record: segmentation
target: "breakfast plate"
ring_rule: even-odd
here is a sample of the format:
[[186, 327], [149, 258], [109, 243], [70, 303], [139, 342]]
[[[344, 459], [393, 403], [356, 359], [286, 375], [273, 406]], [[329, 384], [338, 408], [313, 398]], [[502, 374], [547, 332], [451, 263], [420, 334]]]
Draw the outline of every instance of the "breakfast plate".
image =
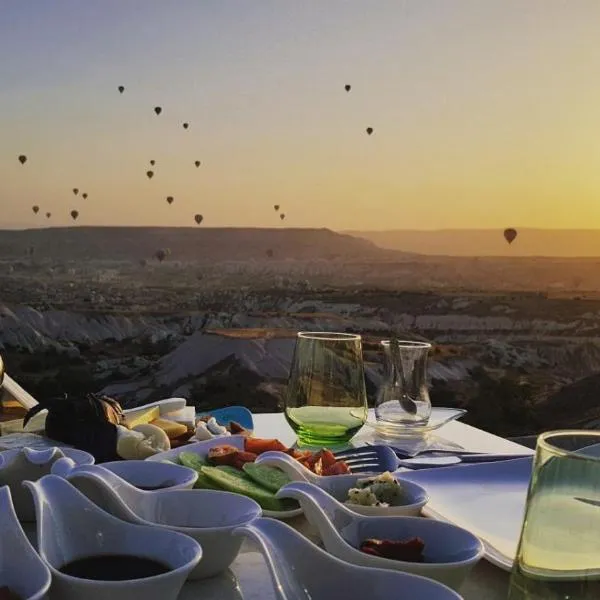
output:
[[452, 421], [461, 418], [467, 411], [464, 409], [433, 407], [428, 423], [420, 425], [406, 425], [377, 421], [374, 415], [370, 413], [365, 425], [375, 430], [380, 437], [385, 438], [410, 438], [421, 437], [442, 427]]
[[430, 497], [429, 502], [422, 510], [425, 516], [455, 524], [469, 530], [483, 541], [485, 549], [485, 557], [488, 561], [506, 571], [511, 570], [516, 553], [524, 512], [528, 487], [531, 475], [533, 457], [496, 462], [475, 464], [399, 473], [398, 479], [417, 483], [427, 491]]
[[[234, 435], [226, 437], [219, 437], [204, 441], [186, 445], [153, 455], [145, 460], [155, 462], [168, 461], [179, 462], [179, 455], [184, 452], [197, 454], [201, 459], [205, 460], [208, 456], [209, 450], [215, 447], [226, 445], [233, 446], [242, 451], [245, 449], [245, 436], [241, 435]], [[281, 511], [263, 509], [263, 516], [279, 519], [289, 519], [302, 515], [302, 511], [299, 507], [294, 509]]]

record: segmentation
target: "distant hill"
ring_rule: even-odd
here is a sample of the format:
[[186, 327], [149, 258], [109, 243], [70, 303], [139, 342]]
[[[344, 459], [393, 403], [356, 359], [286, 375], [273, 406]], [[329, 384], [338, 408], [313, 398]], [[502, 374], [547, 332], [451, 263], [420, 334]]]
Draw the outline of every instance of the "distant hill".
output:
[[134, 260], [151, 257], [159, 248], [170, 248], [173, 259], [182, 261], [203, 260], [214, 261], [233, 260], [266, 259], [268, 250], [272, 250], [274, 259], [290, 258], [306, 260], [317, 259], [386, 260], [403, 257], [401, 253], [379, 248], [370, 241], [325, 229], [214, 228], [108, 227], [69, 227], [22, 230], [0, 230], [0, 258], [8, 259], [24, 256], [32, 246], [36, 257], [47, 257], [58, 260], [80, 259], [89, 260]]
[[370, 231], [349, 231], [345, 233], [366, 239], [384, 248], [429, 255], [464, 256], [504, 256], [589, 257], [600, 257], [600, 230], [551, 230], [518, 228], [518, 238], [509, 246], [503, 238], [503, 229], [493, 230], [440, 230], [428, 231], [406, 230]]

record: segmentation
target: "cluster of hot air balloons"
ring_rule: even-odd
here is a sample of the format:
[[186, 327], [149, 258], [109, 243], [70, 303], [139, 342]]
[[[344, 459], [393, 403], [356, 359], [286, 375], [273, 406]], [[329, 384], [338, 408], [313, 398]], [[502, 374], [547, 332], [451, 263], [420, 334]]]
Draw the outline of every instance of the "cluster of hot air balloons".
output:
[[[279, 204], [275, 204], [273, 207], [276, 213], [280, 211], [280, 206]], [[286, 216], [284, 213], [280, 213], [279, 216], [281, 221], [285, 220]]]
[[[366, 128], [366, 132], [369, 136], [373, 134], [374, 130], [373, 127], [370, 126]], [[347, 93], [348, 93], [351, 91], [352, 87], [350, 84], [345, 84], [344, 88]]]
[[[517, 237], [518, 233], [516, 229], [512, 228], [508, 228], [503, 231], [504, 238], [509, 245], [513, 243]], [[171, 253], [169, 249], [161, 248], [155, 252], [154, 256], [159, 262], [163, 262]], [[280, 203], [273, 205], [274, 212], [278, 214], [281, 221], [286, 220], [286, 214], [282, 212]], [[79, 187], [72, 187], [73, 194], [80, 197], [84, 200], [88, 198], [87, 192], [80, 193]], [[199, 225], [204, 221], [204, 216], [197, 212], [193, 217], [196, 224]], [[28, 157], [24, 154], [19, 154], [18, 159], [21, 165], [25, 165], [28, 161]], [[70, 211], [70, 215], [73, 220], [77, 220], [79, 216], [79, 212], [76, 208]], [[146, 174], [148, 180], [152, 180], [155, 174], [154, 169], [147, 169]], [[154, 113], [159, 117], [163, 112], [162, 106], [154, 106]], [[32, 206], [32, 210], [35, 215], [40, 214], [40, 206], [36, 204]], [[170, 195], [166, 197], [166, 202], [171, 206], [174, 202], [175, 198]], [[346, 82], [344, 89], [346, 93], [352, 92], [352, 85]], [[370, 126], [365, 129], [367, 135], [371, 136], [374, 132], [374, 128]], [[124, 85], [120, 85], [116, 88], [120, 94], [124, 93], [126, 89]], [[190, 128], [190, 122], [186, 121], [182, 123], [182, 127], [186, 130]], [[271, 259], [274, 255], [273, 249], [267, 249], [266, 254]], [[193, 163], [197, 169], [201, 166], [201, 160], [195, 160]], [[151, 167], [155, 167], [156, 163], [155, 159], [150, 159], [149, 163]], [[46, 212], [45, 215], [48, 220], [52, 217], [52, 212]]]
[[[18, 159], [21, 165], [25, 165], [28, 159], [26, 155], [19, 155]], [[36, 216], [40, 211], [40, 205], [32, 205], [32, 211]], [[78, 218], [79, 214], [77, 210], [71, 210], [71, 217], [75, 220]], [[73, 188], [72, 190], [75, 196], [79, 193], [79, 188]], [[49, 219], [52, 217], [52, 213], [48, 211], [45, 214], [46, 218]], [[81, 195], [85, 199], [89, 196], [86, 192]]]

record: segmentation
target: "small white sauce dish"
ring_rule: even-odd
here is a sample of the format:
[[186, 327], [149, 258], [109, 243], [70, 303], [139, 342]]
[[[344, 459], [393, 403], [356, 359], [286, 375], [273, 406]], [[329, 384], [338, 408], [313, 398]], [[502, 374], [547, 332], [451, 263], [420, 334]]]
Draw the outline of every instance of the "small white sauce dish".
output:
[[236, 533], [249, 538], [258, 545], [270, 572], [277, 600], [288, 600], [301, 598], [359, 600], [386, 600], [400, 598], [414, 600], [461, 600], [461, 596], [446, 586], [425, 577], [394, 571], [356, 565], [339, 559], [318, 547], [288, 525], [268, 518], [261, 518], [250, 525], [239, 528]]
[[[318, 531], [327, 551], [341, 559], [353, 564], [406, 572], [431, 578], [452, 588], [458, 590], [471, 570], [484, 554], [483, 543], [469, 531], [449, 523], [416, 517], [396, 516], [375, 517], [358, 515], [334, 499], [326, 492], [317, 486], [307, 482], [294, 482], [283, 487], [276, 496], [283, 498], [292, 498], [299, 501], [310, 524]], [[425, 545], [424, 552], [425, 562], [411, 562], [389, 559], [365, 553], [359, 550], [361, 543], [368, 539], [404, 541], [415, 537], [421, 538]]]
[[387, 507], [377, 506], [370, 506], [347, 503], [348, 491], [355, 486], [358, 480], [367, 478], [378, 474], [351, 474], [324, 476], [318, 476], [292, 457], [282, 452], [266, 452], [257, 458], [256, 463], [277, 467], [287, 474], [292, 481], [306, 481], [318, 486], [355, 513], [373, 516], [419, 516], [422, 509], [428, 501], [429, 497], [425, 489], [419, 485], [398, 479], [400, 485], [403, 492], [401, 502]]
[[[114, 517], [98, 507], [66, 480], [56, 475], [48, 475], [35, 482], [25, 481], [24, 485], [33, 494], [36, 511], [38, 551], [52, 573], [51, 597], [63, 600], [131, 600], [139, 597], [145, 600], [176, 600], [188, 575], [199, 562], [202, 556], [201, 546], [189, 536], [162, 528], [131, 524]], [[165, 565], [169, 570], [161, 574], [143, 578], [114, 581], [93, 580], [70, 576], [59, 571], [63, 566], [75, 560], [100, 555], [121, 555], [152, 559]]]
[[51, 469], [55, 462], [66, 457], [73, 461], [77, 466], [94, 464], [94, 458], [91, 454], [74, 448], [56, 447], [40, 450], [31, 449], [32, 448], [17, 448], [0, 452], [0, 485], [8, 485], [11, 491], [12, 498], [16, 513], [20, 521], [31, 522], [35, 520], [35, 512], [31, 494], [21, 486], [24, 481], [35, 481], [46, 475], [51, 473]]
[[198, 477], [197, 472], [193, 469], [172, 463], [159, 463], [142, 460], [126, 460], [102, 463], [102, 467], [110, 471], [132, 485], [142, 490], [149, 490], [166, 489], [170, 490], [187, 489], [192, 489]]
[[[105, 469], [103, 464], [75, 469], [66, 476], [68, 481], [88, 498], [105, 511], [122, 520], [141, 525], [149, 525], [176, 531], [187, 535], [199, 542], [203, 549], [202, 559], [188, 576], [189, 580], [211, 577], [225, 571], [237, 557], [242, 543], [241, 538], [232, 535], [234, 528], [251, 523], [262, 515], [261, 507], [253, 500], [244, 496], [224, 491], [200, 490], [171, 490], [141, 491], [120, 478], [116, 474]], [[155, 466], [164, 466], [159, 463], [146, 463]]]
[[13, 504], [9, 487], [4, 485], [0, 490], [0, 587], [6, 586], [24, 600], [40, 600], [45, 597], [51, 583], [51, 575], [49, 569], [39, 556], [27, 538], [18, 520]]

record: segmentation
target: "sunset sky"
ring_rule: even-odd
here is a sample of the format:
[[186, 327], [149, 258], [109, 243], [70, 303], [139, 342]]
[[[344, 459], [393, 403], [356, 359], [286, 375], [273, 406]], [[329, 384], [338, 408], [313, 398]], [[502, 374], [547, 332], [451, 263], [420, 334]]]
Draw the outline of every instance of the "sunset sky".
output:
[[[67, 225], [71, 208], [80, 210], [79, 224], [193, 225], [193, 213], [203, 213], [206, 226], [281, 226], [272, 206], [281, 203], [287, 226], [345, 229], [406, 229], [535, 227], [547, 228], [600, 228], [600, 1], [594, 0], [74, 0], [1, 0], [0, 17], [0, 226]], [[146, 178], [150, 158], [157, 161], [153, 180]], [[73, 196], [73, 186], [90, 194], [86, 201]], [[29, 156], [24, 167], [17, 160], [19, 153]], [[155, 104], [164, 107], [160, 117], [153, 113]], [[40, 215], [33, 216], [31, 205], [40, 205]], [[171, 207], [164, 200], [169, 194], [176, 198]]]

